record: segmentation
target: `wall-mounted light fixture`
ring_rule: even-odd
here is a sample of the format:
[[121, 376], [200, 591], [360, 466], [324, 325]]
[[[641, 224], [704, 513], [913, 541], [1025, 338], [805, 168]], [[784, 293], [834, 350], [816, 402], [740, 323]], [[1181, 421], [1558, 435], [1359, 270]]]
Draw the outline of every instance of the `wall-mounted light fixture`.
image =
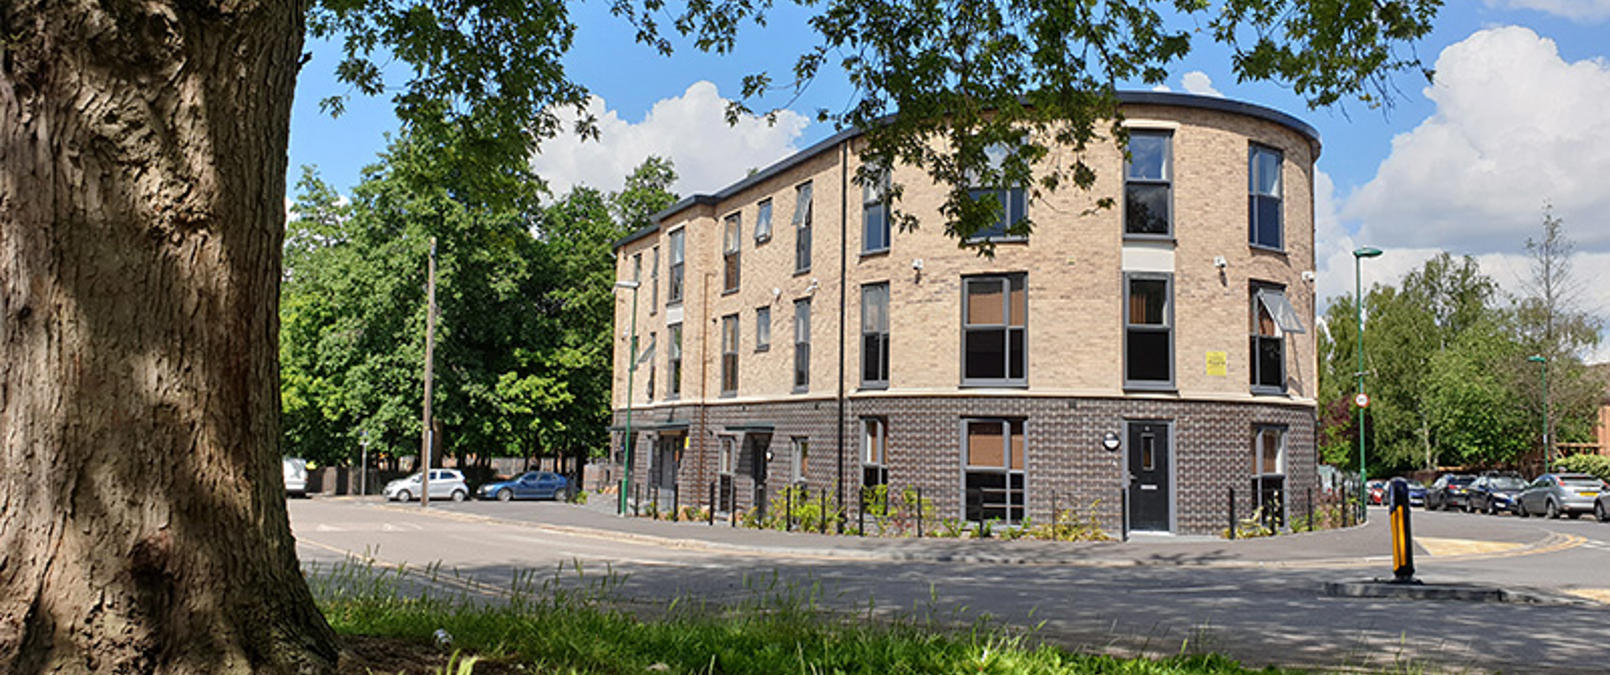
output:
[[1103, 448], [1109, 452], [1116, 452], [1121, 446], [1121, 439], [1117, 433], [1109, 431], [1104, 434], [1101, 443]]

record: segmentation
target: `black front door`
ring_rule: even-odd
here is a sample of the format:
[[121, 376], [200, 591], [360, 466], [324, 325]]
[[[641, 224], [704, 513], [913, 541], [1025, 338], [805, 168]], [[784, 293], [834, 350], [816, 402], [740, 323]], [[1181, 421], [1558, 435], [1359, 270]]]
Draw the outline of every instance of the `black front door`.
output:
[[1128, 426], [1129, 507], [1130, 529], [1140, 531], [1170, 531], [1171, 500], [1173, 492], [1170, 480], [1172, 455], [1168, 423], [1160, 421], [1129, 421]]

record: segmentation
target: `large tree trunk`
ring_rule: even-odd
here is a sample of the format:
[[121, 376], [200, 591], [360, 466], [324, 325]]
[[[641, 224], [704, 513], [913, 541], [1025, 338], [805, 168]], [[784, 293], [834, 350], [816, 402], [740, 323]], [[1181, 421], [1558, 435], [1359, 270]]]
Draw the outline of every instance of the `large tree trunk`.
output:
[[265, 1], [6, 0], [0, 7], [0, 276], [0, 672], [318, 672], [334, 669], [336, 643], [300, 575], [280, 481], [277, 311], [289, 112], [302, 41], [304, 3]]

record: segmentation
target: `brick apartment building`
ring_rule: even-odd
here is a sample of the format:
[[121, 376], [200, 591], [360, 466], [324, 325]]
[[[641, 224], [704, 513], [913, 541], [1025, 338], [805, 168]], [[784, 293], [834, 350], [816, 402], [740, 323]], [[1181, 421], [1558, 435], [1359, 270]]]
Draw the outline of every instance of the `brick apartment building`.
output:
[[[1285, 113], [1228, 99], [1139, 91], [1120, 95], [1131, 140], [1131, 162], [1109, 144], [1092, 144], [1084, 157], [1100, 174], [1093, 192], [1067, 188], [1031, 202], [1021, 190], [994, 190], [1010, 220], [1031, 212], [1036, 228], [1027, 239], [1002, 239], [990, 260], [946, 237], [938, 210], [945, 193], [916, 168], [895, 166], [891, 178], [906, 190], [899, 208], [920, 218], [916, 232], [892, 230], [879, 189], [855, 184], [859, 133], [841, 132], [714, 194], [687, 197], [617, 244], [617, 279], [637, 281], [636, 351], [630, 340], [634, 291], [617, 291], [614, 342], [613, 440], [617, 460], [625, 444], [629, 364], [640, 353], [631, 388], [634, 489], [678, 490], [681, 503], [705, 504], [712, 484], [719, 486], [718, 510], [750, 507], [764, 491], [797, 484], [842, 500], [853, 523], [860, 486], [920, 487], [940, 517], [1008, 523], [1051, 518], [1052, 503], [1094, 510], [1107, 529], [1117, 530], [1125, 507], [1132, 530], [1213, 534], [1224, 528], [1231, 487], [1243, 516], [1257, 503], [1286, 504], [1294, 516], [1316, 480], [1313, 169], [1321, 146], [1315, 129]], [[1115, 197], [1118, 207], [1088, 213], [1100, 197]], [[1046, 160], [1067, 161], [1070, 149]]]

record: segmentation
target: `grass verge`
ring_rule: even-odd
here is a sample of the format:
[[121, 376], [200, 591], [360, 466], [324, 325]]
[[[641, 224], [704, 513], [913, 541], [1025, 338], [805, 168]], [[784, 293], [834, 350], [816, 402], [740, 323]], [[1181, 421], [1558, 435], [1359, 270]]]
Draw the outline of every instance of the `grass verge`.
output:
[[489, 589], [439, 569], [387, 569], [358, 561], [310, 572], [309, 581], [329, 622], [347, 641], [352, 658], [343, 669], [358, 672], [471, 672], [448, 660], [454, 652], [476, 655], [473, 673], [760, 673], [764, 674], [875, 673], [882, 675], [929, 673], [1096, 673], [1177, 675], [1287, 672], [1271, 669], [1252, 671], [1216, 654], [1185, 654], [1158, 660], [1075, 653], [1036, 641], [1033, 631], [1015, 630], [983, 618], [969, 623], [928, 613], [879, 614], [870, 604], [862, 616], [828, 611], [817, 603], [817, 590], [759, 584], [743, 602], [721, 606], [683, 600], [628, 611], [615, 597], [622, 578], [610, 573], [590, 575], [577, 566], [543, 579], [518, 574], [508, 588]]

